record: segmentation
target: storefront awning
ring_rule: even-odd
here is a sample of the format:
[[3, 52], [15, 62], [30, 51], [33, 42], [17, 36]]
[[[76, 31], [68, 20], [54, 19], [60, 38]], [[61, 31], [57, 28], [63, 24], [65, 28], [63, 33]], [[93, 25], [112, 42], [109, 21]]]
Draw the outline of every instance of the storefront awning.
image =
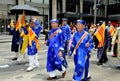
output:
[[110, 15], [109, 14], [108, 19], [111, 20], [117, 21], [120, 20], [120, 14], [116, 14], [114, 15]]

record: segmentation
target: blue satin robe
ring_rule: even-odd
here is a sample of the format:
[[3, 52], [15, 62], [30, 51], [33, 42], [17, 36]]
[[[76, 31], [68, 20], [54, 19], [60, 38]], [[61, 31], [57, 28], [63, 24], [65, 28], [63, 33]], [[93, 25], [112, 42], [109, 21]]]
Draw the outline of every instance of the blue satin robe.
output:
[[64, 51], [63, 44], [63, 36], [62, 31], [60, 32], [52, 38], [51, 39], [49, 38], [51, 34], [55, 32], [57, 30], [61, 30], [58, 28], [54, 29], [51, 29], [48, 35], [47, 45], [48, 47], [47, 60], [47, 65], [46, 66], [47, 72], [51, 72], [55, 70], [57, 70], [62, 71], [62, 67], [64, 58], [60, 58], [58, 55], [58, 53], [62, 48]]
[[61, 27], [61, 29], [63, 33], [63, 37], [64, 43], [65, 53], [67, 53], [68, 49], [68, 44], [67, 40], [70, 40], [71, 36], [71, 30], [69, 25], [67, 24], [65, 24], [65, 25]]
[[[87, 35], [82, 42], [76, 51], [76, 54], [74, 56], [74, 61], [75, 67], [74, 71], [73, 78], [75, 81], [81, 81], [81, 79], [83, 75], [84, 70], [86, 63], [86, 61], [89, 55], [88, 55], [92, 48], [94, 47], [93, 42], [91, 38], [90, 34], [87, 34]], [[85, 32], [84, 30], [81, 32], [76, 31], [78, 32], [76, 32], [73, 38], [72, 47], [71, 45], [71, 50], [72, 52], [74, 48], [82, 36]], [[88, 47], [84, 46], [87, 45], [85, 44], [89, 42], [90, 44], [90, 46]]]

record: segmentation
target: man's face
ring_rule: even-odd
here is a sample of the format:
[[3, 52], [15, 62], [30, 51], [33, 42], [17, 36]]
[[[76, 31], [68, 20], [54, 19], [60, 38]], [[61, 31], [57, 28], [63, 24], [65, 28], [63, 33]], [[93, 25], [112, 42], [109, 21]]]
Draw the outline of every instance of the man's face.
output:
[[54, 29], [58, 27], [58, 23], [54, 22], [51, 23], [52, 29]]
[[76, 26], [78, 31], [81, 32], [83, 29], [84, 31], [85, 26], [83, 24], [79, 23], [78, 22]]
[[109, 22], [108, 20], [108, 26], [112, 25], [111, 24], [110, 20]]
[[64, 25], [67, 24], [67, 21], [62, 21], [63, 26]]
[[35, 27], [35, 24], [32, 20], [30, 23], [30, 27], [33, 27], [31, 28]]

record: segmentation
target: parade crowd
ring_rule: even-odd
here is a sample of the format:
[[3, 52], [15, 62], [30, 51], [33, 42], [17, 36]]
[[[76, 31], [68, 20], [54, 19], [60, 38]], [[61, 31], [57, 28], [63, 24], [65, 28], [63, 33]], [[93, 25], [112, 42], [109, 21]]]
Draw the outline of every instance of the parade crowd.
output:
[[[26, 21], [21, 21], [21, 24], [19, 18], [17, 22], [11, 21], [10, 26], [8, 29], [11, 35], [12, 34], [13, 35], [11, 49], [11, 51], [15, 52], [15, 56], [12, 60], [16, 61], [17, 63], [21, 63], [23, 60], [26, 52], [25, 51], [26, 49], [29, 59], [29, 67], [25, 70], [28, 72], [32, 71], [34, 69], [39, 66], [38, 56], [38, 52], [40, 48], [40, 43], [44, 45], [48, 46], [47, 55], [46, 61], [47, 60], [46, 66], [46, 70], [48, 73], [47, 81], [48, 80], [50, 80], [57, 79], [57, 75], [55, 71], [56, 70], [60, 71], [62, 75], [62, 76], [64, 79], [67, 73], [67, 68], [70, 67], [68, 62], [67, 61], [66, 57], [67, 55], [70, 60], [73, 55], [74, 57], [74, 66], [75, 64], [73, 76], [73, 81], [88, 81], [91, 77], [89, 73], [89, 60], [92, 52], [90, 51], [98, 49], [97, 50], [97, 55], [98, 61], [97, 65], [101, 65], [105, 63], [109, 60], [107, 56], [107, 51], [112, 51], [112, 46], [113, 48], [113, 57], [118, 57], [118, 63], [117, 68], [120, 68], [120, 36], [119, 38], [120, 30], [119, 23], [117, 27], [114, 27], [111, 22], [111, 21], [106, 22], [104, 21], [98, 21], [100, 22], [96, 24], [92, 24], [89, 26], [87, 26], [86, 22], [83, 20], [79, 20], [79, 19], [75, 21], [69, 25], [67, 23], [68, 20], [66, 18], [62, 18], [62, 22], [60, 25], [59, 20], [55, 19], [50, 20], [50, 24], [52, 28], [50, 30], [46, 36], [46, 38], [45, 42], [41, 42], [39, 41], [40, 33], [43, 27], [41, 25], [39, 21], [35, 18], [31, 18], [28, 22]], [[83, 76], [84, 73], [84, 78]]]

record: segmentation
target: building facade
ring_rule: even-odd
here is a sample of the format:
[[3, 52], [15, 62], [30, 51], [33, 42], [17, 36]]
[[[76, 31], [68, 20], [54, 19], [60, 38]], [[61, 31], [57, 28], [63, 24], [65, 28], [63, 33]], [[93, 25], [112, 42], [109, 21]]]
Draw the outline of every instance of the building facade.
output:
[[8, 25], [11, 18], [15, 19], [14, 18], [14, 17], [10, 15], [12, 14], [9, 14], [9, 8], [10, 8], [16, 4], [16, 1], [14, 0], [8, 0], [10, 1], [6, 0], [0, 0], [0, 32], [3, 32], [7, 30], [7, 25]]
[[[68, 22], [71, 21], [78, 19], [83, 19], [87, 21], [88, 22], [94, 22], [94, 18], [95, 14], [96, 14], [96, 20], [98, 21], [102, 19], [103, 21], [106, 17], [107, 12], [106, 14], [105, 11], [106, 11], [105, 6], [105, 1], [107, 0], [51, 0], [50, 5], [51, 3], [50, 7], [50, 11], [53, 11], [49, 13], [51, 13], [51, 17], [50, 15], [51, 19], [53, 14], [53, 13], [58, 15], [55, 16], [57, 17], [52, 17], [55, 18], [62, 19], [60, 18], [64, 17], [68, 18]], [[100, 7], [98, 7], [96, 8], [96, 13], [95, 12], [94, 14], [95, 9], [94, 11], [95, 2], [97, 5], [99, 1], [100, 3]], [[57, 7], [53, 7], [53, 5], [57, 5]], [[57, 10], [57, 12], [54, 13], [54, 11]]]
[[[40, 15], [36, 15], [35, 14], [35, 18], [36, 16], [38, 20], [42, 23], [43, 27], [47, 29], [48, 28], [49, 18], [49, 0], [0, 0], [0, 32], [6, 32], [7, 31], [7, 27], [9, 24], [11, 20], [18, 20], [16, 19], [20, 16], [22, 16], [14, 13], [12, 13], [8, 10], [11, 10], [9, 9], [16, 5], [21, 4], [27, 4], [34, 7], [38, 9], [40, 13], [38, 14]], [[29, 20], [30, 18], [30, 17], [34, 16], [34, 15], [26, 15], [26, 20]]]
[[[25, 4], [28, 4], [35, 7], [39, 10], [39, 15], [36, 16], [37, 18], [41, 23], [43, 25], [44, 29], [48, 29], [49, 21], [49, 0], [25, 0]], [[29, 16], [28, 17], [29, 19]]]
[[[119, 11], [120, 5], [120, 0], [0, 0], [0, 32], [5, 31], [7, 30], [7, 26], [9, 23], [11, 19], [16, 20], [17, 20], [17, 15], [10, 12], [9, 9], [14, 6], [18, 4], [27, 4], [35, 7], [39, 10], [40, 14], [36, 16], [38, 20], [42, 23], [43, 27], [47, 29], [49, 26], [49, 20], [55, 18], [59, 19], [60, 20], [64, 17], [68, 18], [68, 22], [75, 21], [77, 19], [83, 19], [88, 22], [90, 23], [92, 22], [96, 23], [100, 20], [106, 20], [119, 21], [120, 23], [120, 9]], [[27, 15], [26, 17], [27, 21], [31, 16]], [[5, 28], [2, 28], [3, 27]]]
[[109, 3], [108, 8], [108, 19], [114, 21], [119, 22], [120, 24], [120, 0], [108, 0]]

